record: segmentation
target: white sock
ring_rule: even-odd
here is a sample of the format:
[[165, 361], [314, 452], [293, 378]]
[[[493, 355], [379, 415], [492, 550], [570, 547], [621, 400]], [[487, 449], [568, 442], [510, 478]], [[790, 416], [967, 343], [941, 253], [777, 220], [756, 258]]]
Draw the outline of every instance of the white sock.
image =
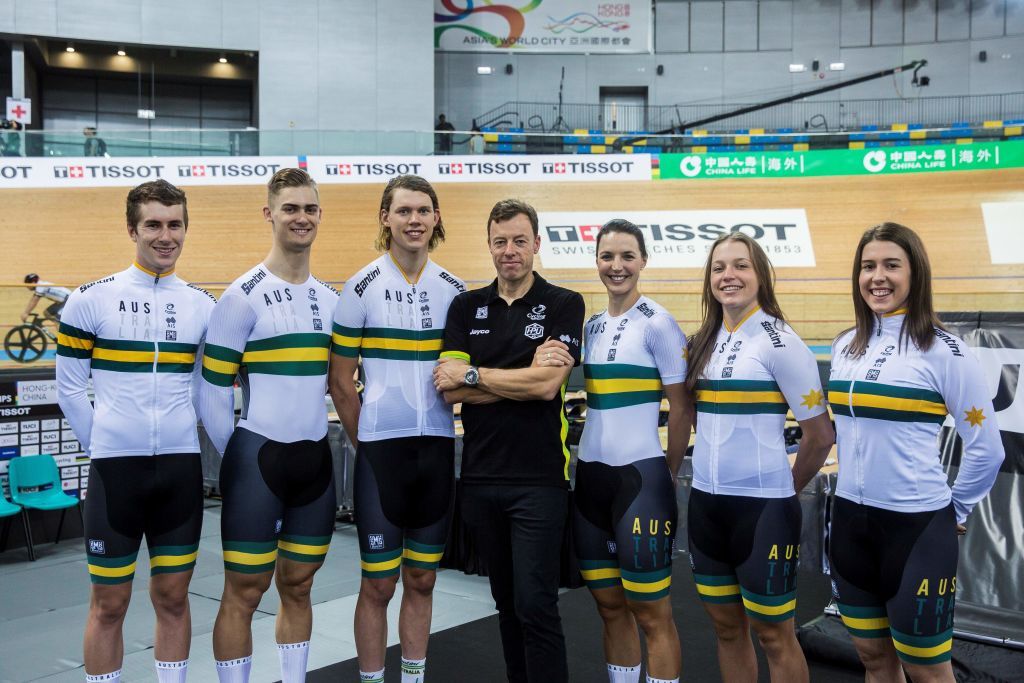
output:
[[252, 660], [252, 655], [241, 658], [232, 660], [216, 660], [216, 667], [219, 683], [248, 683]]
[[609, 683], [639, 683], [640, 678], [641, 664], [630, 667], [615, 665], [608, 663], [607, 667]]
[[646, 675], [647, 683], [679, 683], [679, 677], [671, 679], [660, 679], [652, 677], [650, 675]]
[[426, 659], [412, 660], [401, 657], [401, 683], [422, 683], [425, 679], [425, 665]]
[[86, 683], [119, 683], [121, 674], [121, 669], [105, 674], [91, 675], [86, 674]]
[[384, 667], [378, 671], [374, 672], [365, 672], [360, 669], [360, 683], [383, 683], [384, 679]]
[[305, 679], [309, 648], [309, 641], [289, 644], [277, 644], [282, 679], [282, 683], [304, 683]]
[[187, 673], [188, 659], [175, 662], [168, 662], [157, 660], [155, 662], [158, 683], [185, 683]]

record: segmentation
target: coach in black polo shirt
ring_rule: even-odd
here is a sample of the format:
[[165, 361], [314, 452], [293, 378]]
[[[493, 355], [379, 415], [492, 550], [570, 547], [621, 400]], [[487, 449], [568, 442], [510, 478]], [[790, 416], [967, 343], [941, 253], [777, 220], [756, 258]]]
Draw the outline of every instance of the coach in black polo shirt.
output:
[[458, 294], [448, 310], [443, 353], [435, 372], [435, 384], [449, 403], [463, 402], [464, 449], [462, 459], [462, 515], [486, 566], [497, 609], [509, 682], [560, 682], [568, 679], [564, 640], [557, 605], [560, 553], [567, 510], [569, 452], [565, 442], [567, 424], [563, 407], [563, 393], [572, 365], [544, 366], [534, 363], [535, 352], [547, 339], [562, 341], [578, 365], [585, 304], [579, 294], [550, 284], [531, 270], [540, 244], [536, 211], [519, 200], [502, 200], [492, 210], [488, 220], [488, 243], [498, 278], [488, 287]]

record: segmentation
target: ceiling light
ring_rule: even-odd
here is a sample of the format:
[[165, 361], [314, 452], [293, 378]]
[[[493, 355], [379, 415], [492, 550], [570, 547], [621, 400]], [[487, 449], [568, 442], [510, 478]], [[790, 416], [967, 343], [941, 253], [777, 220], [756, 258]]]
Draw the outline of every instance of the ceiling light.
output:
[[805, 65], [801, 64], [789, 64], [789, 73], [797, 73], [804, 72], [806, 69]]
[[221, 53], [219, 59], [218, 58], [219, 63], [224, 64], [228, 63], [228, 61], [225, 53]]
[[65, 47], [66, 52], [70, 53], [74, 53], [76, 51], [74, 46], [73, 43], [68, 42], [66, 48]]
[[832, 71], [841, 71], [845, 70], [845, 62], [836, 62], [834, 63], [830, 63], [829, 68]]
[[122, 57], [126, 56], [126, 52], [125, 48], [123, 46], [119, 47], [116, 53], [117, 55]]
[[476, 70], [478, 75], [489, 75], [493, 73], [492, 67], [488, 66], [478, 66]]

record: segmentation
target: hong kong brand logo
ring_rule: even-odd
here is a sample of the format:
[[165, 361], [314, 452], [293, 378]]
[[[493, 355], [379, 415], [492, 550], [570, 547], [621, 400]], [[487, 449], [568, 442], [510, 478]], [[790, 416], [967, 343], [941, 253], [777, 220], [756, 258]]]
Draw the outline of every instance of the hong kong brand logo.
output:
[[382, 534], [368, 534], [368, 540], [369, 546], [371, 550], [383, 550], [384, 546], [384, 539]]
[[524, 335], [528, 338], [534, 340], [538, 339], [544, 334], [544, 328], [540, 324], [535, 323], [527, 325], [524, 330]]

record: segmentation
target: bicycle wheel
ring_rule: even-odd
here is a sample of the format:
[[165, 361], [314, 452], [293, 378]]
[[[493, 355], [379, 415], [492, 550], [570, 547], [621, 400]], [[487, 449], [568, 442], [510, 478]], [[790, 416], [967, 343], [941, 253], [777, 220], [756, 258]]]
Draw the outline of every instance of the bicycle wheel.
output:
[[10, 358], [16, 362], [29, 363], [39, 359], [46, 350], [48, 342], [47, 334], [37, 326], [24, 324], [12, 328], [4, 338], [4, 348]]

